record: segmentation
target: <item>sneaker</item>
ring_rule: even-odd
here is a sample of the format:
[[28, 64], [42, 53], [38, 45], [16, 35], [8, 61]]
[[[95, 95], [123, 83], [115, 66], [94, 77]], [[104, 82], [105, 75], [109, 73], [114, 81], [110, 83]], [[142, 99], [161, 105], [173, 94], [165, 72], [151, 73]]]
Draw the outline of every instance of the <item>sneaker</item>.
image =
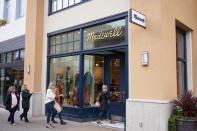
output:
[[53, 123], [57, 123], [57, 121], [53, 120], [52, 121]]
[[20, 119], [22, 122], [23, 118], [20, 114]]
[[112, 120], [109, 120], [110, 125], [111, 124], [115, 124], [116, 123]]
[[50, 128], [50, 124], [46, 124], [46, 128]]
[[55, 128], [55, 126], [51, 123], [50, 122], [50, 127]]
[[97, 120], [97, 124], [101, 124], [101, 120]]
[[8, 122], [10, 122], [11, 121], [8, 117]]
[[62, 119], [60, 123], [61, 125], [65, 125], [66, 123], [66, 121], [65, 123]]
[[24, 120], [26, 121], [24, 122], [29, 123], [29, 120], [27, 119]]
[[16, 126], [16, 124], [14, 123], [10, 124], [13, 126]]

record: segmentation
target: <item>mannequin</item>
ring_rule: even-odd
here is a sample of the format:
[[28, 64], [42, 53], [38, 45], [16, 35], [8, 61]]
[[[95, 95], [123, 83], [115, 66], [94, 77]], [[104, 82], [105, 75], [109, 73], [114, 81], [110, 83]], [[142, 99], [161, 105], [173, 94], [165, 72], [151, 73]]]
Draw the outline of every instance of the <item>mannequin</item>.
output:
[[66, 98], [69, 99], [70, 97], [69, 93], [70, 91], [71, 77], [70, 68], [68, 65], [66, 72], [65, 79], [66, 77]]

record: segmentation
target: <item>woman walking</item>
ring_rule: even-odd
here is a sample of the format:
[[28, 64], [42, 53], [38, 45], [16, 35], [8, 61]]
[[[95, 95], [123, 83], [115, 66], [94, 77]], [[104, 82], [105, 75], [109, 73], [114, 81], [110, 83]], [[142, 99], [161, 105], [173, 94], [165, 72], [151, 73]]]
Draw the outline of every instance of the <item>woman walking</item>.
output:
[[6, 98], [6, 108], [10, 113], [9, 117], [8, 118], [8, 122], [12, 123], [10, 124], [13, 125], [15, 126], [16, 125], [14, 121], [14, 116], [16, 111], [18, 107], [19, 101], [19, 95], [15, 93], [16, 89], [15, 86], [11, 86], [10, 88], [10, 92], [8, 94]]
[[[62, 100], [61, 99], [63, 96], [63, 94], [61, 90], [62, 86], [61, 88], [62, 84], [61, 82], [58, 82], [56, 87], [54, 91], [56, 98], [55, 96], [55, 100], [59, 105], [61, 109], [62, 110], [63, 109], [62, 104]], [[60, 123], [61, 125], [65, 125], [67, 123], [63, 121], [62, 116], [62, 111], [61, 112], [58, 113], [59, 118], [60, 119]], [[57, 113], [57, 112], [54, 108], [54, 115], [53, 113], [51, 121], [53, 121], [53, 123], [57, 123], [54, 118], [55, 118], [55, 116]]]
[[29, 110], [30, 104], [30, 99], [32, 95], [32, 92], [30, 95], [30, 92], [27, 87], [28, 86], [24, 84], [22, 88], [22, 104], [23, 112], [20, 116], [21, 122], [24, 116], [25, 120], [25, 122], [27, 122], [28, 124], [29, 121], [27, 117], [27, 114]]
[[50, 122], [51, 116], [52, 116], [54, 111], [54, 109], [53, 105], [54, 107], [53, 103], [55, 100], [55, 96], [54, 92], [55, 88], [55, 83], [54, 82], [50, 82], [49, 86], [47, 90], [45, 102], [47, 115], [47, 123], [46, 128], [50, 128], [50, 127], [54, 128], [56, 126], [52, 125], [52, 123]]
[[101, 110], [98, 117], [97, 124], [101, 124], [101, 117], [105, 114], [107, 114], [107, 118], [108, 118], [110, 124], [114, 124], [116, 123], [112, 120], [110, 110], [110, 102], [111, 98], [115, 96], [115, 94], [113, 94], [110, 98], [110, 96], [107, 91], [107, 86], [105, 85], [102, 86], [102, 91], [100, 97], [99, 95], [99, 100], [98, 100], [100, 103], [100, 110]]

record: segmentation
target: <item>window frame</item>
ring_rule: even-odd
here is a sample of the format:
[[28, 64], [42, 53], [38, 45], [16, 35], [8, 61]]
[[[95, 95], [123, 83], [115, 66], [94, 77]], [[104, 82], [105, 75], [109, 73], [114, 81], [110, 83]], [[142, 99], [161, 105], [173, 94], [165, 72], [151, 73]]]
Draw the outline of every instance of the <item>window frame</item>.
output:
[[[178, 62], [180, 62], [184, 64], [184, 89], [183, 87], [184, 91], [184, 92], [188, 90], [188, 86], [187, 83], [188, 85], [187, 76], [188, 78], [187, 73], [187, 50], [186, 35], [186, 31], [185, 31], [182, 29], [178, 27], [176, 27], [176, 34], [177, 36], [177, 31], [180, 32], [183, 37], [183, 47], [184, 55], [183, 53], [184, 57], [185, 58], [181, 58], [177, 56], [177, 43], [176, 46], [176, 66]], [[177, 77], [178, 79], [178, 75], [177, 73]], [[177, 87], [178, 89], [178, 84]]]
[[67, 7], [63, 7], [63, 0], [62, 1], [62, 9], [58, 10], [57, 11], [57, 7], [58, 5], [57, 0], [55, 0], [56, 2], [56, 12], [55, 10], [53, 13], [52, 8], [53, 3], [52, 5], [53, 0], [48, 0], [48, 4], [49, 2], [48, 7], [48, 16], [49, 16], [53, 14], [57, 13], [70, 8], [77, 6], [86, 2], [90, 1], [92, 0], [81, 0], [81, 2], [77, 3], [75, 3], [75, 0], [74, 0], [74, 4], [73, 5], [69, 5], [69, 0], [68, 1], [68, 6]]
[[[104, 17], [106, 18], [99, 19], [82, 24], [75, 26], [59, 30], [53, 32], [47, 33], [47, 46], [48, 44], [47, 51], [47, 74], [46, 85], [48, 85], [50, 81], [50, 67], [51, 59], [54, 58], [64, 57], [69, 56], [80, 55], [79, 65], [80, 65], [79, 73], [81, 78], [80, 79], [80, 84], [81, 86], [79, 90], [79, 98], [81, 98], [81, 100], [77, 102], [79, 102], [79, 107], [77, 108], [82, 108], [87, 109], [83, 107], [83, 103], [84, 81], [83, 82], [84, 76], [84, 55], [87, 54], [97, 51], [111, 50], [116, 49], [124, 48], [126, 52], [125, 53], [125, 58], [128, 59], [128, 23], [128, 13], [127, 11], [115, 15]], [[106, 46], [102, 47], [85, 50], [83, 48], [83, 32], [84, 28], [86, 28], [99, 25], [108, 23], [120, 20], [122, 19], [125, 19], [125, 43], [117, 45]], [[80, 50], [78, 51], [69, 52], [60, 54], [50, 54], [50, 37], [60, 34], [69, 33], [67, 32], [77, 31], [75, 30], [80, 30]], [[125, 68], [128, 69], [128, 61], [126, 61]], [[71, 107], [63, 106], [63, 108], [73, 108]], [[128, 86], [128, 79], [126, 82], [126, 86]], [[125, 95], [128, 97], [128, 94]], [[126, 75], [127, 76], [128, 76], [127, 72]], [[128, 93], [128, 89], [126, 89], [127, 91]]]

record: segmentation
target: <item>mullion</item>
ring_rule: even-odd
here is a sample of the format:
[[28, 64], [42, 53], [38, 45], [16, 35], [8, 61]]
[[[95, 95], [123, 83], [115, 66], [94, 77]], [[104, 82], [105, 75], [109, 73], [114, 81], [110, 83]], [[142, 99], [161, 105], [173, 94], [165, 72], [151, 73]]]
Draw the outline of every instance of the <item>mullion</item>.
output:
[[55, 50], [54, 54], [56, 54], [56, 34], [55, 36], [55, 40], [54, 47], [55, 45]]
[[63, 4], [64, 0], [62, 0], [62, 10], [63, 8]]
[[187, 60], [182, 58], [177, 57], [177, 61], [187, 62]]
[[73, 52], [74, 50], [74, 31], [72, 32], [73, 34]]
[[68, 32], [66, 35], [67, 39], [66, 38], [67, 49], [67, 53], [68, 51]]
[[58, 2], [59, 1], [55, 0], [56, 2], [56, 10], [57, 12], [57, 8]]
[[59, 36], [61, 37], [60, 42], [60, 53], [62, 53], [62, 34]]

